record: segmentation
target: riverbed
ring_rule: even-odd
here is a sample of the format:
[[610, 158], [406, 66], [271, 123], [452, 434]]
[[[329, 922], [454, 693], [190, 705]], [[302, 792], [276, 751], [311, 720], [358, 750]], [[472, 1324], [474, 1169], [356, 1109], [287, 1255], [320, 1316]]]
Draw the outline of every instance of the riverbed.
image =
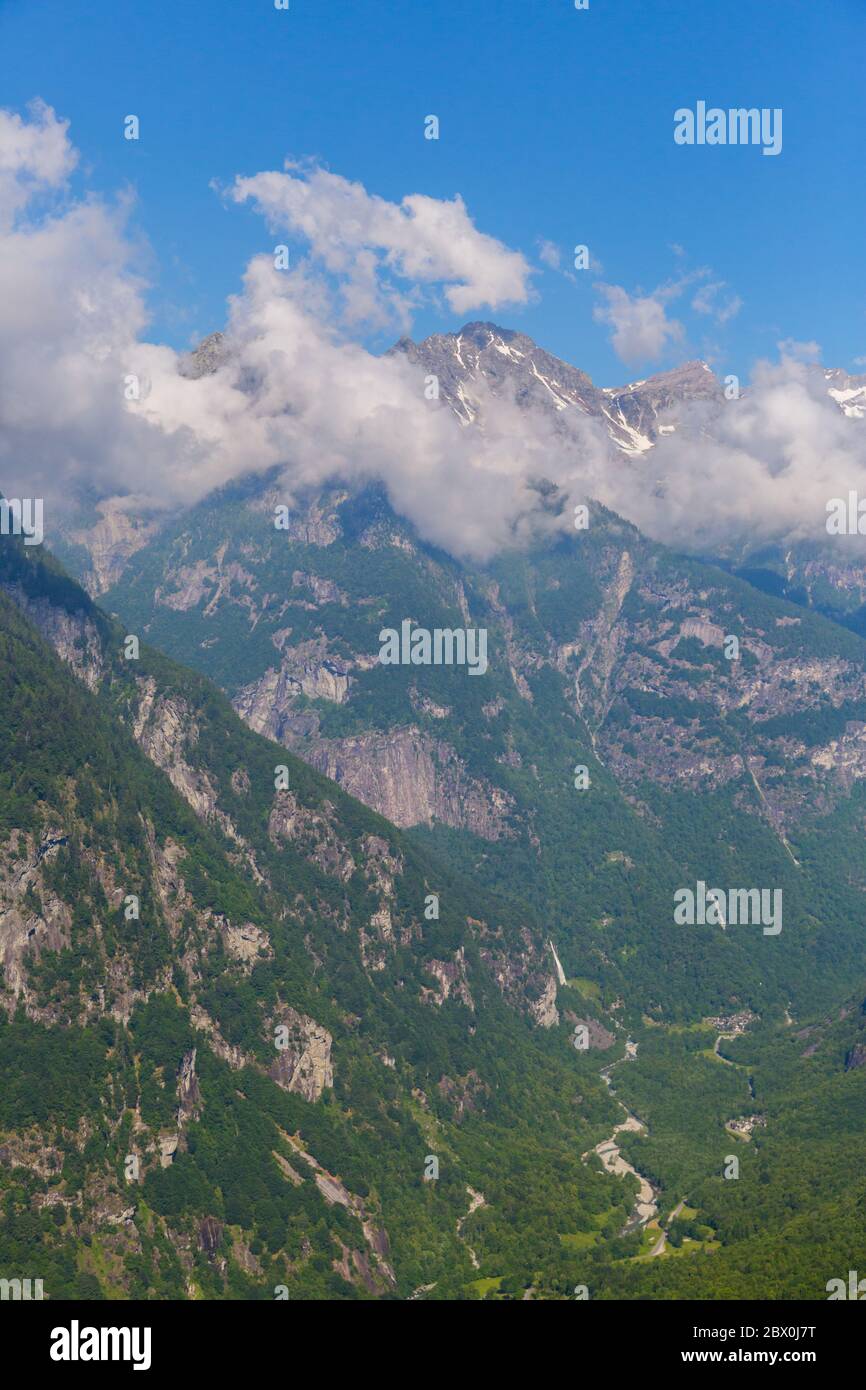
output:
[[[640, 1120], [629, 1111], [621, 1101], [617, 1101], [625, 1116], [624, 1120], [615, 1126], [611, 1136], [596, 1146], [591, 1152], [598, 1154], [606, 1171], [619, 1176], [630, 1173], [638, 1180], [639, 1188], [632, 1214], [622, 1234], [628, 1234], [644, 1226], [658, 1215], [657, 1192], [649, 1181], [634, 1168], [623, 1155], [617, 1142], [618, 1135], [625, 1132], [642, 1133], [647, 1129]], [[631, 1060], [637, 1055], [637, 1045], [630, 1040], [626, 1044], [625, 1057], [601, 1070], [601, 1075], [611, 1094], [615, 1098], [615, 1093], [609, 1073], [623, 1062]], [[584, 1159], [589, 1157], [588, 1153], [583, 1155]]]

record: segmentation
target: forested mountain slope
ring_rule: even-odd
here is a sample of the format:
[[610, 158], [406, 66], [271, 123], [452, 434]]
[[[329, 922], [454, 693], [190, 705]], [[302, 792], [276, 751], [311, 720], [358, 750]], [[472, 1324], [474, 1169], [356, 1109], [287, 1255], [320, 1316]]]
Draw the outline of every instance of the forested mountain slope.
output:
[[[435, 843], [484, 885], [542, 907], [568, 977], [589, 980], [608, 1006], [623, 997], [633, 1016], [690, 1019], [727, 1008], [808, 1007], [840, 996], [864, 967], [862, 831], [866, 766], [866, 644], [829, 620], [756, 590], [721, 570], [674, 555], [600, 507], [592, 507], [587, 527], [472, 569], [425, 545], [378, 491], [319, 493], [294, 506], [286, 531], [274, 527], [281, 492], [273, 482], [251, 480], [216, 494], [160, 530], [131, 560], [103, 601], [149, 641], [199, 667], [222, 686], [248, 724], [285, 744], [421, 840]], [[465, 667], [380, 665], [380, 632], [409, 620], [426, 628], [485, 629], [489, 669], [473, 677]], [[782, 929], [684, 927], [673, 922], [675, 892], [698, 885], [782, 892]], [[552, 515], [563, 505], [551, 488], [545, 495]]]
[[[2, 793], [5, 866], [0, 934], [6, 995], [0, 1042], [4, 1072], [15, 1079], [2, 1098], [3, 1266], [25, 1277], [37, 1245], [56, 1295], [271, 1298], [285, 1286], [291, 1297], [565, 1297], [584, 1285], [593, 1297], [826, 1297], [825, 1283], [855, 1267], [862, 1167], [862, 1013], [836, 1005], [863, 974], [859, 903], [860, 785], [824, 724], [855, 732], [861, 661], [859, 639], [750, 591], [745, 585], [662, 553], [616, 519], [601, 515], [595, 533], [494, 579], [459, 574], [401, 533], [384, 556], [402, 569], [406, 611], [446, 622], [479, 606], [491, 629], [491, 666], [483, 679], [440, 668], [374, 670], [343, 655], [352, 698], [331, 702], [288, 683], [287, 729], [306, 719], [305, 753], [374, 733], [386, 748], [402, 726], [454, 741], [444, 765], [485, 791], [479, 807], [500, 807], [501, 823], [437, 824], [400, 831], [282, 747], [247, 728], [208, 679], [143, 645], [127, 658], [136, 623], [112, 621], [42, 551], [2, 547], [3, 701], [9, 751]], [[709, 862], [707, 881], [766, 884], [768, 868], [785, 890], [784, 930], [675, 926], [667, 890]], [[549, 633], [581, 611], [576, 588], [548, 611], [539, 573], [559, 580], [581, 545], [578, 567], [589, 615], [577, 632], [614, 655], [608, 666], [558, 661]], [[592, 1152], [622, 1121], [621, 1103], [641, 1119], [616, 1144], [653, 1191], [658, 1216], [635, 1226], [636, 1178], [608, 1176]], [[733, 788], [693, 790], [669, 774], [702, 738], [741, 763]], [[759, 654], [732, 673], [688, 644], [716, 612]], [[666, 757], [631, 780], [616, 757], [615, 708], [635, 739], [660, 720]], [[370, 582], [384, 547], [360, 544], [345, 558], [330, 543], [331, 583]], [[640, 643], [631, 607], [667, 595], [662, 641]], [[820, 791], [816, 800], [791, 794], [783, 827], [758, 800], [772, 768], [776, 786]], [[802, 670], [834, 674], [837, 699], [805, 706]], [[212, 499], [209, 514], [247, 529], [250, 497]], [[624, 547], [636, 572], [610, 621]], [[333, 514], [344, 521], [383, 503], [367, 495]], [[657, 671], [655, 691], [624, 684], [626, 673]], [[585, 793], [568, 780], [579, 757], [591, 771]], [[555, 936], [570, 981], [559, 982], [547, 931]], [[357, 698], [361, 735], [328, 723], [351, 716]], [[733, 1147], [743, 1163], [735, 1183], [723, 1175]], [[628, 698], [636, 688], [656, 704], [639, 714]], [[833, 758], [803, 757], [816, 735]], [[321, 621], [321, 607], [299, 605], [300, 621]], [[588, 1048], [571, 1046], [578, 1025], [588, 1028]], [[424, 915], [431, 893], [439, 897], [439, 920]]]
[[[126, 660], [124, 636], [46, 556], [4, 543], [2, 557], [0, 693], [6, 752], [0, 785], [2, 994], [0, 1131], [2, 1224], [0, 1264], [9, 1278], [40, 1274], [48, 1296], [272, 1297], [284, 1285], [291, 1297], [405, 1296], [424, 1285], [431, 1297], [468, 1296], [477, 1277], [472, 1228], [480, 1223], [497, 1269], [529, 1274], [588, 1211], [615, 1228], [627, 1217], [630, 1197], [579, 1159], [610, 1122], [612, 1107], [586, 1055], [576, 1052], [557, 1011], [550, 953], [532, 921], [446, 870], [379, 817], [292, 756], [248, 730], [209, 683], [142, 647], [138, 659]], [[428, 894], [439, 896], [439, 919], [424, 918]], [[276, 767], [287, 769], [287, 789], [275, 789]]]

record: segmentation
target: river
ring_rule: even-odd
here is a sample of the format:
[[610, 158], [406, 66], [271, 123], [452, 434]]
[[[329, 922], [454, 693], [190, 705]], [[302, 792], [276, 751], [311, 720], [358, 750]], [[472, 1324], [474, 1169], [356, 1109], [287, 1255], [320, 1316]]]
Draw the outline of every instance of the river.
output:
[[[630, 1173], [638, 1180], [639, 1188], [632, 1215], [621, 1234], [628, 1234], [644, 1226], [658, 1215], [657, 1194], [651, 1183], [624, 1158], [617, 1142], [617, 1136], [624, 1132], [645, 1132], [646, 1127], [625, 1106], [621, 1101], [617, 1101], [625, 1116], [624, 1120], [614, 1127], [613, 1134], [590, 1151], [598, 1154], [606, 1171], [618, 1175]], [[609, 1073], [624, 1061], [633, 1060], [637, 1053], [637, 1043], [627, 1040], [625, 1057], [602, 1069], [600, 1074], [613, 1097], [615, 1093]], [[584, 1160], [590, 1157], [588, 1153], [583, 1155]]]

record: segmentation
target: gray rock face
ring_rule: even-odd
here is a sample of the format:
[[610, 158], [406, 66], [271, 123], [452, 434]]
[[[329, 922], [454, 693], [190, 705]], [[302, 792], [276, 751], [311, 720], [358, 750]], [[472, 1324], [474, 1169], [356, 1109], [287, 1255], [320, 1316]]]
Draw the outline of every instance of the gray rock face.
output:
[[239, 714], [255, 731], [279, 741], [292, 731], [295, 699], [301, 694], [311, 699], [324, 699], [336, 704], [343, 704], [349, 697], [351, 678], [347, 663], [326, 655], [326, 642], [322, 639], [286, 649], [280, 669], [272, 668], [260, 678], [239, 691], [233, 702]]
[[485, 839], [497, 840], [510, 834], [508, 815], [511, 808], [507, 794], [495, 786], [486, 786], [469, 776], [453, 749], [411, 727], [383, 734], [373, 732], [343, 739], [316, 743], [304, 755], [307, 761], [343, 786], [345, 790], [403, 828], [437, 821], [456, 828], [465, 828]]
[[[3, 1005], [10, 1013], [20, 998], [31, 1013], [27, 978], [28, 960], [39, 957], [44, 950], [57, 952], [70, 944], [71, 936], [72, 914], [55, 893], [46, 890], [42, 877], [42, 866], [47, 867], [62, 840], [59, 832], [53, 834], [43, 833], [41, 840], [15, 833], [0, 848], [0, 978], [9, 992]], [[27, 902], [28, 890], [38, 890], [41, 912]]]
[[103, 594], [119, 579], [130, 557], [143, 547], [159, 527], [155, 520], [130, 514], [124, 505], [124, 498], [102, 500], [96, 508], [99, 518], [95, 525], [70, 533], [70, 540], [87, 548], [91, 558], [91, 570], [83, 576], [84, 586], [93, 598]]
[[440, 1007], [450, 998], [455, 998], [472, 1012], [475, 1008], [466, 974], [465, 950], [461, 945], [451, 961], [432, 960], [427, 963], [425, 971], [436, 980], [436, 987], [432, 989], [423, 988], [422, 997]]
[[193, 1048], [183, 1056], [177, 1079], [177, 1091], [179, 1104], [178, 1113], [178, 1125], [181, 1126], [198, 1112], [201, 1104], [201, 1095], [196, 1070], [196, 1061], [197, 1049]]
[[275, 845], [284, 840], [293, 842], [299, 850], [325, 873], [346, 883], [355, 871], [355, 861], [349, 849], [336, 833], [333, 826], [333, 808], [326, 802], [322, 812], [303, 807], [291, 791], [281, 790], [276, 793], [269, 819], [269, 835]]
[[285, 1030], [280, 1036], [281, 1045], [269, 1074], [274, 1081], [285, 1090], [302, 1095], [307, 1101], [316, 1102], [325, 1090], [333, 1087], [334, 1072], [331, 1059], [332, 1035], [312, 1019], [288, 1007], [276, 1022]]
[[527, 928], [521, 929], [521, 949], [506, 948], [500, 931], [483, 922], [470, 919], [469, 924], [479, 939], [479, 954], [504, 998], [514, 1006], [526, 1012], [536, 1025], [546, 1029], [559, 1025], [560, 1017], [557, 1002], [557, 977], [549, 971], [549, 958], [544, 948], [540, 949]]
[[31, 598], [19, 584], [7, 584], [3, 589], [70, 667], [78, 678], [91, 690], [95, 689], [103, 675], [104, 664], [99, 634], [93, 621], [84, 611], [70, 612], [42, 597]]
[[542, 349], [527, 336], [486, 323], [470, 323], [454, 334], [435, 334], [418, 344], [405, 337], [390, 351], [404, 354], [408, 360], [439, 380], [440, 395], [465, 425], [479, 421], [482, 415], [481, 387], [495, 396], [511, 394], [520, 408], [539, 410], [559, 422], [573, 411], [597, 419], [619, 451], [637, 455], [651, 448], [660, 431], [676, 428], [675, 409], [682, 402], [694, 400], [723, 401], [723, 393], [714, 373], [704, 362], [689, 362], [673, 370], [621, 387], [597, 388], [588, 375]]
[[566, 1021], [574, 1028], [584, 1028], [586, 1032], [586, 1041], [588, 1049], [606, 1050], [612, 1046], [616, 1040], [615, 1034], [608, 1030], [596, 1019], [577, 1016], [568, 1010], [565, 1015]]
[[198, 379], [214, 372], [228, 359], [229, 351], [224, 334], [220, 332], [214, 332], [202, 340], [193, 352], [181, 361], [178, 368], [180, 375], [190, 379]]

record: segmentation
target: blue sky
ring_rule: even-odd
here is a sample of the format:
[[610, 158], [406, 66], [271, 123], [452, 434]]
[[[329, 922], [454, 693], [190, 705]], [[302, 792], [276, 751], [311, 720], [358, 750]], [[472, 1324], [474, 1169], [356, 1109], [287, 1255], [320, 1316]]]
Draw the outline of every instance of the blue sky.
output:
[[[605, 384], [634, 378], [691, 356], [710, 356], [719, 371], [747, 377], [756, 358], [774, 354], [778, 339], [818, 340], [826, 363], [851, 369], [866, 352], [866, 295], [862, 275], [865, 0], [591, 0], [587, 12], [564, 0], [292, 0], [289, 12], [277, 12], [271, 0], [151, 0], [141, 7], [108, 0], [0, 0], [0, 105], [16, 110], [40, 96], [67, 119], [82, 161], [73, 186], [109, 195], [128, 185], [137, 196], [132, 225], [141, 236], [140, 267], [151, 283], [149, 337], [179, 346], [223, 323], [226, 297], [238, 290], [245, 263], [275, 240], [251, 207], [226, 205], [210, 184], [281, 167], [286, 156], [315, 156], [329, 169], [394, 202], [413, 192], [446, 199], [460, 193], [476, 226], [538, 264], [542, 240], [559, 248], [567, 266], [575, 243], [587, 243], [606, 283], [644, 294], [703, 269], [667, 306], [685, 330], [654, 362], [620, 363], [592, 310], [599, 304], [598, 279], [541, 266], [530, 304], [471, 314], [522, 329]], [[782, 155], [768, 159], [755, 147], [677, 147], [673, 140], [673, 111], [701, 100], [711, 105], [783, 108]], [[743, 301], [738, 313], [724, 322], [690, 307], [697, 288], [724, 282], [713, 303]], [[457, 327], [461, 316], [427, 306], [417, 316], [413, 336]], [[141, 117], [141, 140], [124, 141], [121, 125], [128, 112]], [[435, 112], [442, 124], [438, 142], [423, 139], [424, 117]]]

